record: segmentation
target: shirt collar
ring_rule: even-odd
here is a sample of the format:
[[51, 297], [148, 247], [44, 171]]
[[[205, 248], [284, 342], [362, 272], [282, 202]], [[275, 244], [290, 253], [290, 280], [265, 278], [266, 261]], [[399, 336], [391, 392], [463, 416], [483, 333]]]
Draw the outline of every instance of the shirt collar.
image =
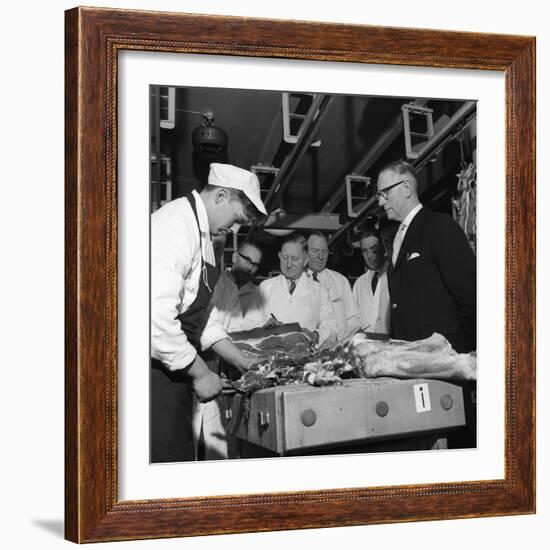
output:
[[323, 273], [328, 269], [326, 268], [324, 269], [320, 272], [316, 272], [313, 270], [309, 268], [307, 270], [307, 275], [313, 278], [314, 273], [316, 273], [318, 278], [320, 278]]
[[378, 271], [367, 268], [366, 273], [370, 273], [372, 277], [374, 273], [377, 272], [379, 276], [386, 272], [389, 266], [389, 262], [386, 260], [382, 266]]
[[401, 223], [401, 224], [405, 229], [409, 226], [413, 219], [420, 210], [422, 208], [422, 204], [418, 204], [417, 206], [412, 209]]
[[199, 229], [206, 238], [210, 239], [209, 225], [207, 212], [203, 201], [199, 193], [195, 190], [193, 190], [192, 193], [195, 199], [196, 206], [197, 210], [197, 214], [199, 222]]
[[306, 271], [303, 271], [301, 275], [296, 279], [289, 279], [283, 275], [282, 276], [284, 279], [288, 287], [290, 287], [291, 281], [294, 281], [297, 286], [299, 282], [306, 274], [306, 278], [307, 276]]

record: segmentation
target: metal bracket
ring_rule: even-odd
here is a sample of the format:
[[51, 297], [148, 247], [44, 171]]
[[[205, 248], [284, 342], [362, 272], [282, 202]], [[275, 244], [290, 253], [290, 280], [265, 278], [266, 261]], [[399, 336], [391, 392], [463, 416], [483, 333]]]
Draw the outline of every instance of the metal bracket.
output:
[[[175, 125], [175, 87], [160, 87], [160, 108], [161, 114], [160, 123], [160, 127], [166, 129], [174, 129]], [[166, 111], [166, 116], [161, 116]]]
[[[434, 135], [433, 114], [433, 110], [429, 108], [416, 105], [412, 103], [402, 105], [403, 121], [406, 153], [407, 159], [415, 159], [422, 155], [425, 146]], [[419, 131], [411, 130], [411, 115], [425, 117], [426, 123], [426, 127], [425, 131]], [[417, 144], [413, 144], [413, 137], [421, 139], [420, 148]]]
[[[263, 175], [271, 175], [275, 177], [279, 174], [280, 168], [260, 164], [251, 166], [250, 171], [258, 176]], [[258, 180], [260, 181], [260, 193], [262, 197], [270, 192], [271, 185], [265, 188], [262, 187], [262, 180]]]
[[158, 160], [160, 160], [157, 171], [157, 155], [151, 155], [151, 162], [153, 178], [151, 180], [151, 186], [158, 186], [158, 199], [153, 206], [153, 211], [159, 208], [163, 205], [172, 200], [172, 165], [171, 158], [163, 154], [161, 154]]
[[352, 218], [357, 218], [365, 201], [368, 200], [368, 188], [371, 182], [371, 178], [366, 176], [361, 176], [353, 174], [345, 176], [346, 193], [347, 201], [347, 208], [348, 216]]
[[258, 418], [260, 427], [265, 428], [269, 425], [270, 421], [270, 416], [269, 412], [258, 411]]
[[[307, 97], [305, 96], [314, 98], [316, 94], [299, 94], [283, 92], [282, 97], [283, 123], [283, 130], [284, 142], [294, 144], [298, 141], [302, 129], [303, 123], [307, 116], [309, 111], [304, 114], [292, 111], [291, 102], [297, 106], [298, 106], [302, 98]], [[292, 125], [292, 119], [302, 121], [299, 126], [297, 131], [293, 134]], [[311, 147], [319, 147], [321, 144], [321, 140], [318, 140], [310, 144]]]

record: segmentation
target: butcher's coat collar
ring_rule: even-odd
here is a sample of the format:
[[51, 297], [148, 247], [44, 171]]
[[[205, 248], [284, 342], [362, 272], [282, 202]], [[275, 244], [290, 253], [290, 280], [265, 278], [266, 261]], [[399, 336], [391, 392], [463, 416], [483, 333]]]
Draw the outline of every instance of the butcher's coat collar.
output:
[[288, 288], [289, 286], [290, 288], [291, 281], [294, 281], [296, 283], [296, 287], [298, 287], [298, 286], [304, 277], [307, 279], [307, 275], [305, 269], [300, 276], [296, 279], [289, 279], [281, 273], [283, 279], [286, 283]]
[[211, 238], [209, 228], [209, 224], [207, 211], [203, 201], [199, 194], [196, 190], [192, 190], [192, 194], [195, 200], [197, 210], [197, 214], [199, 221], [199, 229], [201, 233], [205, 238], [209, 239]]

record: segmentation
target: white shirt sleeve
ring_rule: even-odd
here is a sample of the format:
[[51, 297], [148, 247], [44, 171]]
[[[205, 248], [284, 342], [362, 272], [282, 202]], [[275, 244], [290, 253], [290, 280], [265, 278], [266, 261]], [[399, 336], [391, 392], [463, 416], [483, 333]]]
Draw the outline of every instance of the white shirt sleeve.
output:
[[190, 290], [195, 278], [197, 286], [200, 269], [200, 244], [197, 225], [194, 217], [184, 216], [181, 209], [173, 207], [159, 210], [153, 214], [151, 225], [151, 352], [153, 357], [160, 360], [169, 370], [179, 370], [188, 367], [195, 359], [197, 352], [188, 340], [186, 335], [182, 330], [177, 315], [195, 299]]
[[255, 291], [252, 296], [247, 310], [243, 317], [242, 321], [241, 330], [249, 330], [253, 328], [263, 326], [267, 321], [268, 314], [266, 315], [264, 306], [269, 295], [269, 288], [270, 281], [269, 279], [262, 282]]
[[207, 309], [208, 313], [208, 320], [205, 328], [201, 336], [201, 346], [203, 350], [209, 349], [217, 342], [229, 337], [227, 333], [231, 330], [238, 330], [230, 327], [235, 324], [243, 317], [239, 299], [237, 286], [229, 280], [226, 275], [222, 274], [216, 285]]
[[327, 291], [320, 283], [316, 283], [318, 287], [320, 302], [320, 320], [318, 329], [319, 335], [319, 342], [320, 344], [330, 337], [337, 339], [338, 329], [338, 325], [335, 312], [329, 295]]
[[369, 324], [368, 315], [369, 305], [372, 301], [366, 294], [365, 285], [368, 284], [368, 275], [365, 273], [356, 280], [353, 286], [353, 294], [357, 308], [359, 312], [361, 328], [363, 329], [367, 328]]
[[343, 275], [340, 279], [340, 293], [344, 310], [346, 327], [345, 334], [346, 335], [352, 332], [352, 331], [361, 327], [361, 321], [355, 299], [349, 282]]

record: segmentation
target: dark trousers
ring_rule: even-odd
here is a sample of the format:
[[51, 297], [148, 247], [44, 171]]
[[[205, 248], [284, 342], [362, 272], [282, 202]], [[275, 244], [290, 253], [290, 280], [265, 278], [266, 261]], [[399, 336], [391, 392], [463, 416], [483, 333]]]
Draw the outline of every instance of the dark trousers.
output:
[[171, 372], [164, 368], [159, 361], [151, 358], [150, 384], [150, 463], [191, 461], [195, 459], [192, 426], [193, 398], [191, 386], [186, 375], [180, 372]]

